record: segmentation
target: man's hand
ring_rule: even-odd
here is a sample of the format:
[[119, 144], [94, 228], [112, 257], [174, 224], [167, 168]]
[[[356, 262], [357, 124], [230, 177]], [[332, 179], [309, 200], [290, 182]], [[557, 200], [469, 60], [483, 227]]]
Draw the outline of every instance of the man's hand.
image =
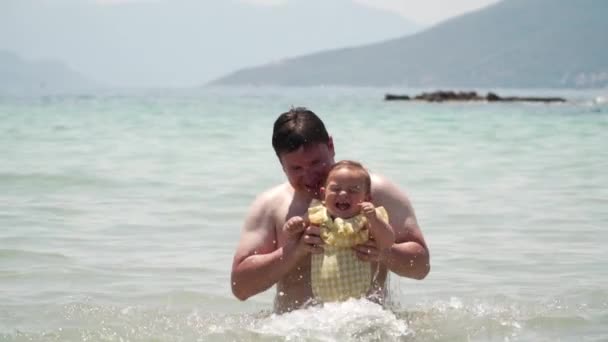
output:
[[304, 247], [309, 253], [318, 254], [322, 254], [324, 251], [323, 247], [320, 247], [325, 243], [320, 236], [321, 229], [317, 226], [308, 226], [302, 235], [300, 239], [300, 243], [304, 245]]
[[309, 222], [300, 216], [296, 216], [289, 219], [285, 224], [283, 228], [284, 232], [287, 234], [289, 242], [286, 247], [295, 249], [295, 253], [301, 257], [309, 253], [318, 254], [323, 253], [323, 248], [320, 246], [324, 243], [320, 236], [320, 228], [317, 226], [309, 226]]
[[371, 239], [362, 244], [357, 245], [352, 248], [356, 253], [357, 258], [362, 261], [373, 262], [380, 262], [382, 259], [382, 253], [378, 248], [375, 240]]

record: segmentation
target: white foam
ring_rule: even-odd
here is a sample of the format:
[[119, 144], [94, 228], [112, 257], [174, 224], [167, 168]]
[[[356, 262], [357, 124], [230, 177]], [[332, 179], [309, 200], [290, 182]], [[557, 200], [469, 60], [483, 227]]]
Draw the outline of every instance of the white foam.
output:
[[398, 340], [414, 334], [409, 328], [407, 322], [396, 317], [394, 313], [383, 308], [379, 305], [363, 299], [359, 300], [352, 299], [341, 303], [328, 303], [323, 306], [309, 308], [280, 315], [272, 315], [265, 319], [258, 321], [253, 328], [256, 333], [273, 336], [280, 336], [290, 341], [303, 340], [333, 341], [362, 340], [380, 340], [385, 341]]

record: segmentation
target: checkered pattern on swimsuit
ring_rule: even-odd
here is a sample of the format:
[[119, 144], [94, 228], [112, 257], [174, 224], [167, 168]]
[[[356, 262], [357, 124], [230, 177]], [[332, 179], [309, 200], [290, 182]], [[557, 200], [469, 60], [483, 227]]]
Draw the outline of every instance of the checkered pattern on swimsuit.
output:
[[371, 275], [370, 264], [362, 261], [357, 258], [355, 252], [350, 248], [344, 248], [325, 245], [323, 254], [313, 254], [311, 268], [311, 282], [313, 293], [316, 299], [322, 302], [341, 301], [351, 298], [358, 298], [366, 294], [371, 284]]

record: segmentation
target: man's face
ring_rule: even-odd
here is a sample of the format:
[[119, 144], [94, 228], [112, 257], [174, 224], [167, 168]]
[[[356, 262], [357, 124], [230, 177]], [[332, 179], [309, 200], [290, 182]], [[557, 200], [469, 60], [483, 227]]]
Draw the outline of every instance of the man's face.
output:
[[282, 153], [279, 158], [285, 173], [291, 185], [296, 191], [305, 192], [316, 198], [319, 198], [320, 189], [330, 168], [333, 164], [335, 154], [332, 139], [326, 144], [321, 143], [301, 147], [297, 150], [287, 153]]
[[346, 218], [350, 218], [360, 213], [360, 203], [369, 200], [369, 192], [366, 183], [366, 174], [360, 171], [344, 167], [332, 170], [327, 179], [326, 189], [324, 187], [324, 197], [325, 205], [330, 214], [335, 217]]

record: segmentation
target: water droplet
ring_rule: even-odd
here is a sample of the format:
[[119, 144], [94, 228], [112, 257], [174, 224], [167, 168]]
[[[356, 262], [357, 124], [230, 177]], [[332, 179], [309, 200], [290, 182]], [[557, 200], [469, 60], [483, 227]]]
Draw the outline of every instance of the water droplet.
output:
[[280, 291], [279, 294], [280, 297], [284, 296], [286, 294], [282, 291]]
[[233, 286], [237, 286], [235, 285], [238, 283], [234, 282], [232, 284]]

